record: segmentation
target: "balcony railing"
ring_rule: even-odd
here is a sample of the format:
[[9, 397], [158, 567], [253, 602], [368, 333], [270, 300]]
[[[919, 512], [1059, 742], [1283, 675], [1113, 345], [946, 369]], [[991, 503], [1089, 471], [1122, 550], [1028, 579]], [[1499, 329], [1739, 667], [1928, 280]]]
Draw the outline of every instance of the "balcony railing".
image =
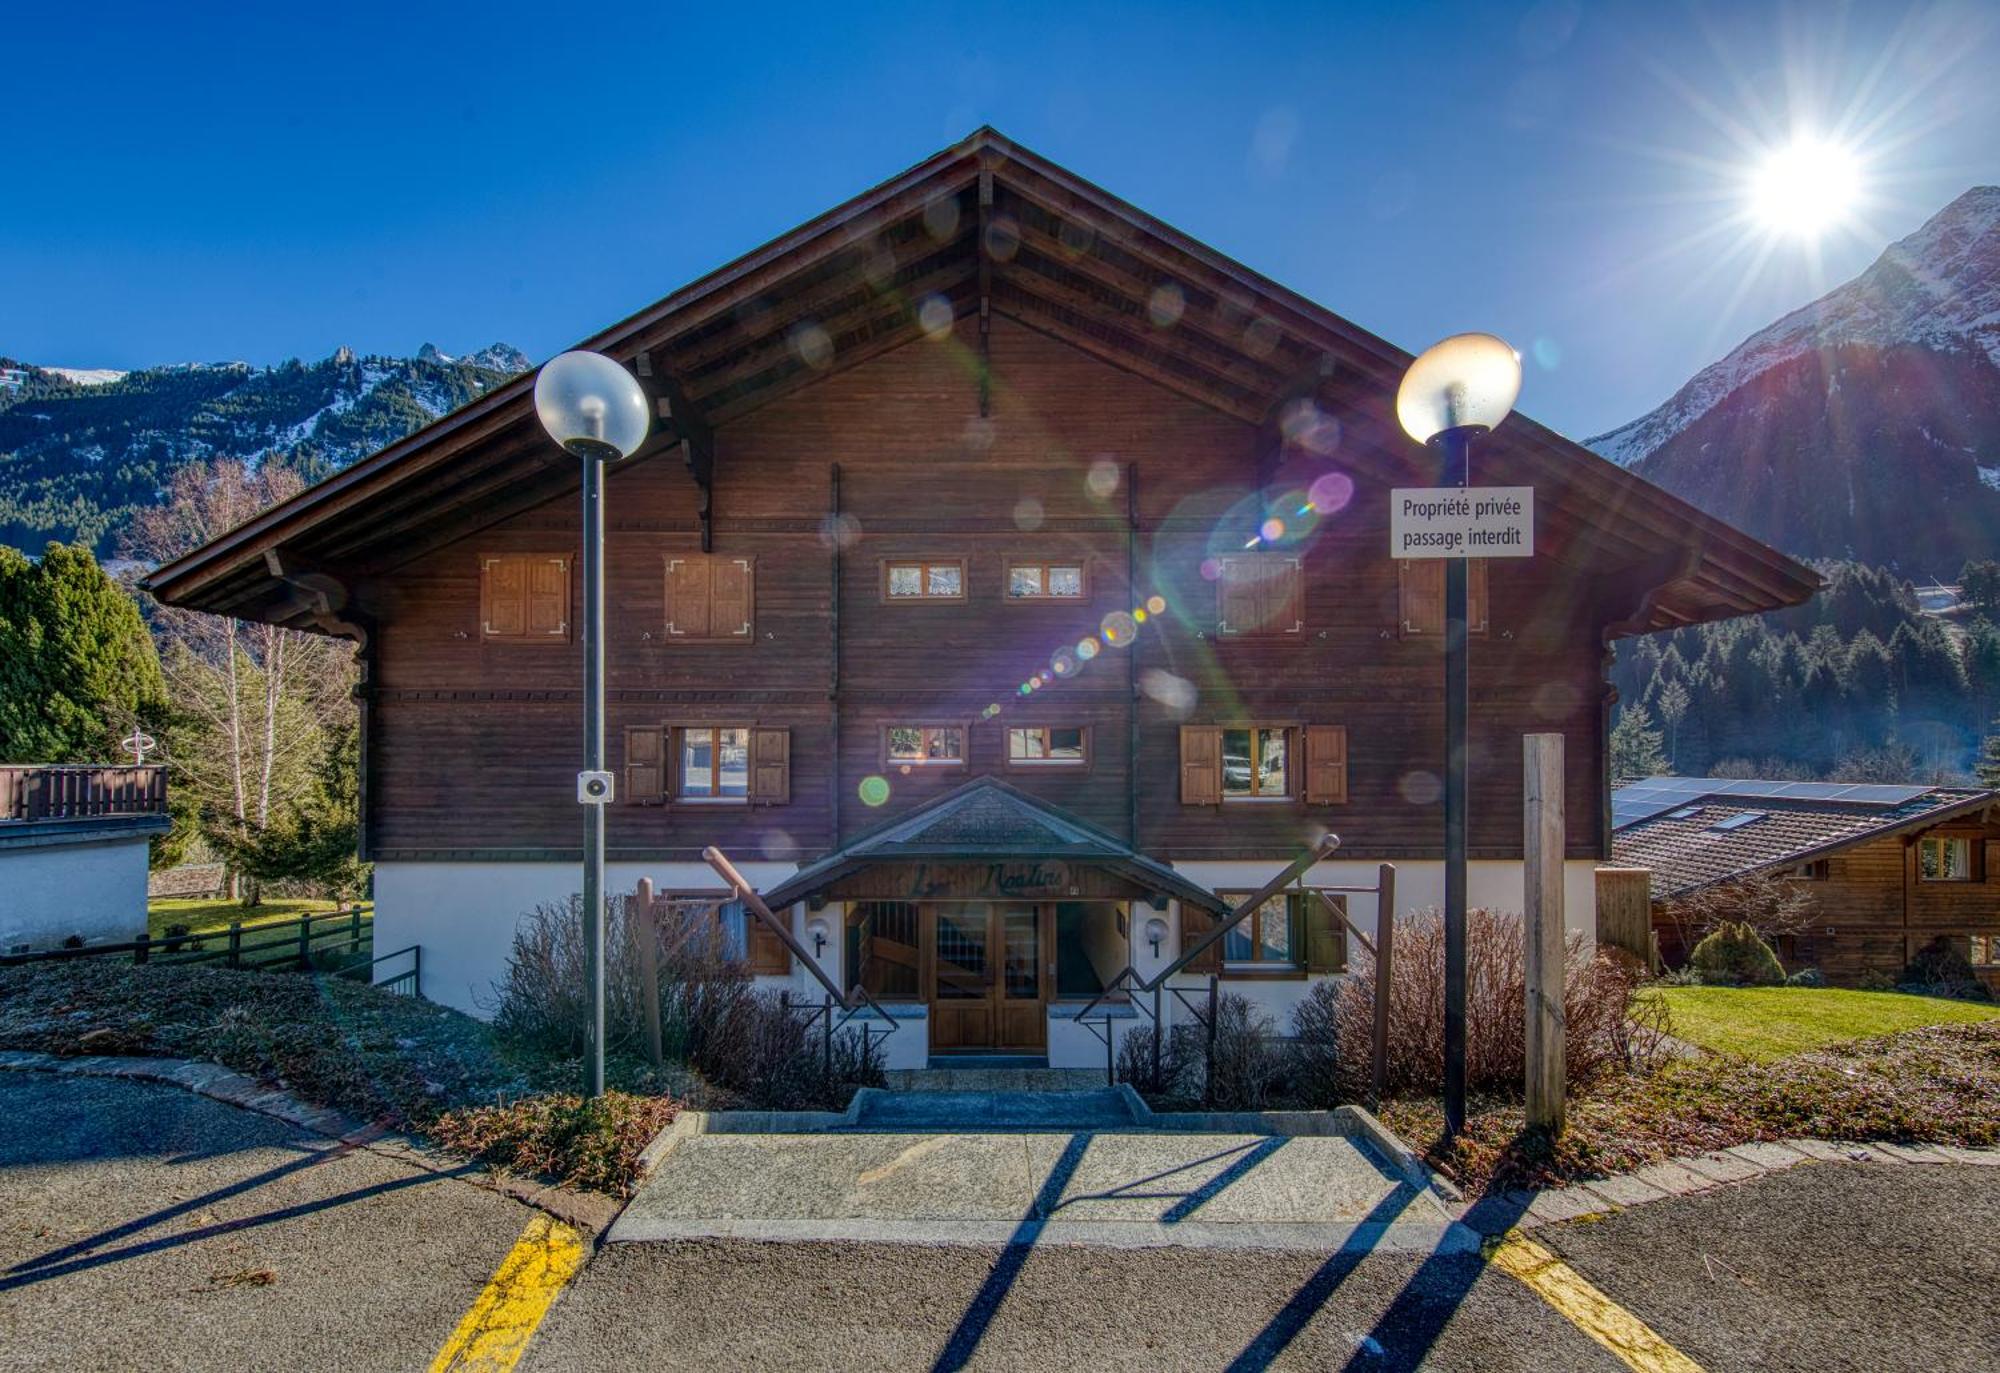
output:
[[0, 765], [0, 821], [68, 820], [118, 816], [166, 815], [167, 811], [165, 768], [156, 766], [39, 765]]

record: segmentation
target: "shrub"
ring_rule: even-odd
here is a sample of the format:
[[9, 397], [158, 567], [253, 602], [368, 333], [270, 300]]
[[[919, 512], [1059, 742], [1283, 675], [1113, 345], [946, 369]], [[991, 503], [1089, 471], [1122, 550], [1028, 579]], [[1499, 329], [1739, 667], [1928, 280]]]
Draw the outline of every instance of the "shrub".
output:
[[1785, 985], [1793, 987], [1810, 988], [1824, 988], [1827, 984], [1825, 976], [1816, 968], [1807, 967], [1793, 972], [1785, 980]]
[[1155, 1076], [1151, 1062], [1156, 1031], [1150, 1024], [1129, 1030], [1120, 1040], [1115, 1075], [1149, 1098], [1180, 1105], [1198, 1102], [1217, 1110], [1263, 1110], [1293, 1099], [1293, 1050], [1290, 1042], [1278, 1037], [1272, 1017], [1239, 994], [1225, 993], [1218, 998], [1214, 1039], [1213, 1076], [1204, 1092], [1209, 1056], [1208, 1031], [1199, 1022], [1173, 1024], [1161, 1049], [1160, 1072]]
[[1916, 954], [1904, 972], [1903, 983], [1906, 989], [1922, 994], [1983, 1001], [1991, 999], [1991, 992], [1977, 976], [1966, 954], [1960, 952], [1953, 941], [1944, 936], [1937, 936]]
[[1871, 968], [1864, 971], [1856, 981], [1857, 989], [1869, 991], [1892, 991], [1896, 989], [1896, 983], [1889, 974], [1878, 968]]
[[1128, 1083], [1149, 1100], [1188, 1102], [1200, 1098], [1201, 1055], [1204, 1045], [1194, 1036], [1169, 1033], [1161, 1044], [1157, 1073], [1154, 1064], [1154, 1045], [1160, 1038], [1157, 1028], [1149, 1022], [1128, 1030], [1119, 1038], [1114, 1070], [1117, 1081]]
[[1784, 984], [1785, 974], [1774, 952], [1748, 923], [1734, 922], [1718, 926], [1695, 946], [1688, 962], [1706, 985], [1735, 986], [1775, 986]]
[[[1613, 1067], [1648, 1068], [1659, 1053], [1664, 1012], [1657, 1000], [1635, 999], [1636, 972], [1608, 954], [1588, 950], [1579, 934], [1568, 940], [1564, 977], [1566, 1075], [1573, 1086], [1588, 1083]], [[1523, 926], [1519, 916], [1478, 909], [1468, 912], [1466, 1075], [1473, 1090], [1519, 1091], [1525, 1074], [1525, 988]], [[1294, 1012], [1294, 1078], [1304, 1105], [1325, 1106], [1361, 1099], [1370, 1092], [1375, 994], [1373, 960], [1365, 950], [1355, 949], [1349, 979], [1315, 987]], [[1443, 1075], [1443, 918], [1434, 910], [1397, 922], [1391, 978], [1387, 1075], [1389, 1093], [1434, 1092]]]
[[434, 1123], [430, 1132], [445, 1147], [512, 1172], [557, 1179], [562, 1182], [621, 1195], [630, 1193], [639, 1154], [675, 1116], [678, 1106], [671, 1099], [610, 1091], [593, 1100], [570, 1094], [549, 1094], [496, 1105], [478, 1106], [446, 1112]]

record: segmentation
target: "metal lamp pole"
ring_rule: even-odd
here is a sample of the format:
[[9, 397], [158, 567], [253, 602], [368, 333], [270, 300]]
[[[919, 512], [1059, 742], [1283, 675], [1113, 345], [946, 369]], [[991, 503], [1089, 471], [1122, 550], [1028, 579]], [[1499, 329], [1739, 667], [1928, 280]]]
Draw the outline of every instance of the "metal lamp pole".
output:
[[[1464, 1129], [1467, 1022], [1467, 870], [1469, 787], [1468, 567], [1463, 543], [1445, 561], [1444, 614], [1445, 626], [1444, 936], [1444, 1067], [1443, 1100], [1447, 1137], [1455, 1137]], [[1412, 438], [1439, 451], [1441, 462], [1440, 487], [1462, 491], [1468, 487], [1472, 441], [1504, 421], [1518, 396], [1521, 382], [1520, 357], [1503, 340], [1483, 332], [1447, 337], [1412, 361], [1399, 386], [1396, 402], [1398, 421]]]
[[[1469, 707], [1468, 628], [1468, 563], [1463, 556], [1445, 560], [1445, 671], [1444, 694], [1446, 748], [1444, 798], [1445, 846], [1444, 891], [1444, 1110], [1447, 1135], [1456, 1136], [1464, 1126], [1467, 976], [1468, 728]], [[1442, 453], [1441, 486], [1463, 488], [1468, 484], [1470, 453], [1475, 425], [1444, 430], [1433, 441]]]
[[574, 350], [545, 363], [535, 385], [535, 405], [541, 422], [552, 437], [581, 462], [584, 686], [584, 769], [577, 776], [577, 800], [585, 809], [581, 909], [586, 952], [585, 1078], [587, 1095], [597, 1097], [604, 1091], [606, 1023], [606, 944], [604, 924], [605, 808], [613, 798], [613, 778], [604, 766], [605, 666], [604, 512], [602, 494], [606, 465], [638, 450], [650, 427], [650, 409], [644, 391], [624, 367], [602, 354]]

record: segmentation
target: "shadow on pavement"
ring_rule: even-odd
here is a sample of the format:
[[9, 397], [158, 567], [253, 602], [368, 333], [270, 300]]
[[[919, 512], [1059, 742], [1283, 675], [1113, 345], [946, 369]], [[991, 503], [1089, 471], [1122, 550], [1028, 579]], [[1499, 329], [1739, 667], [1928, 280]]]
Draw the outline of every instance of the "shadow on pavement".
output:
[[[1061, 1199], [1054, 1210], [1092, 1201], [1117, 1200], [1174, 1200], [1175, 1204], [1160, 1215], [1161, 1224], [1174, 1224], [1187, 1219], [1193, 1212], [1247, 1174], [1287, 1142], [1285, 1137], [1273, 1136], [1252, 1144], [1225, 1150], [1100, 1192], [1080, 1194]], [[1140, 1189], [1226, 1158], [1237, 1155], [1234, 1161], [1208, 1181], [1192, 1191], [1144, 1191]]]

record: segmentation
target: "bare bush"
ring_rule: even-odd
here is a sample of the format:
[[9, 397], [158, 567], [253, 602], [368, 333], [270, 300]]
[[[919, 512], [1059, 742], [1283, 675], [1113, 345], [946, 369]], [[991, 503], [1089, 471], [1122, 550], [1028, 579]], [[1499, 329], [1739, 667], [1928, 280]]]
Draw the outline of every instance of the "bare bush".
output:
[[[1525, 984], [1523, 927], [1519, 916], [1480, 909], [1468, 911], [1466, 1085], [1475, 1090], [1519, 1091], [1525, 1072]], [[1294, 1013], [1296, 1080], [1300, 1099], [1317, 1107], [1361, 1099], [1370, 1089], [1375, 1001], [1373, 958], [1358, 947], [1352, 956], [1349, 979], [1316, 985]], [[1658, 1050], [1658, 1033], [1634, 1004], [1636, 973], [1618, 960], [1589, 950], [1579, 934], [1568, 940], [1564, 982], [1566, 1072], [1571, 1085], [1586, 1083], [1614, 1067], [1644, 1066]], [[1434, 1092], [1443, 1077], [1444, 945], [1442, 917], [1434, 910], [1397, 922], [1391, 975], [1387, 1077], [1389, 1093]]]
[[1804, 934], [1816, 925], [1816, 903], [1807, 885], [1773, 874], [1758, 874], [1684, 893], [1662, 903], [1659, 910], [1671, 929], [1674, 946], [1683, 951], [1692, 950], [1704, 937], [1726, 924], [1746, 924], [1764, 940], [1774, 943], [1782, 937]]
[[1161, 1049], [1159, 1071], [1154, 1073], [1153, 1056], [1156, 1027], [1148, 1025], [1129, 1030], [1120, 1040], [1115, 1075], [1151, 1099], [1179, 1105], [1198, 1101], [1220, 1110], [1262, 1110], [1289, 1100], [1292, 1091], [1293, 1063], [1289, 1042], [1279, 1038], [1270, 1015], [1240, 995], [1226, 993], [1217, 998], [1212, 1073], [1210, 1077], [1209, 1031], [1201, 1024], [1182, 1023], [1171, 1026]]

